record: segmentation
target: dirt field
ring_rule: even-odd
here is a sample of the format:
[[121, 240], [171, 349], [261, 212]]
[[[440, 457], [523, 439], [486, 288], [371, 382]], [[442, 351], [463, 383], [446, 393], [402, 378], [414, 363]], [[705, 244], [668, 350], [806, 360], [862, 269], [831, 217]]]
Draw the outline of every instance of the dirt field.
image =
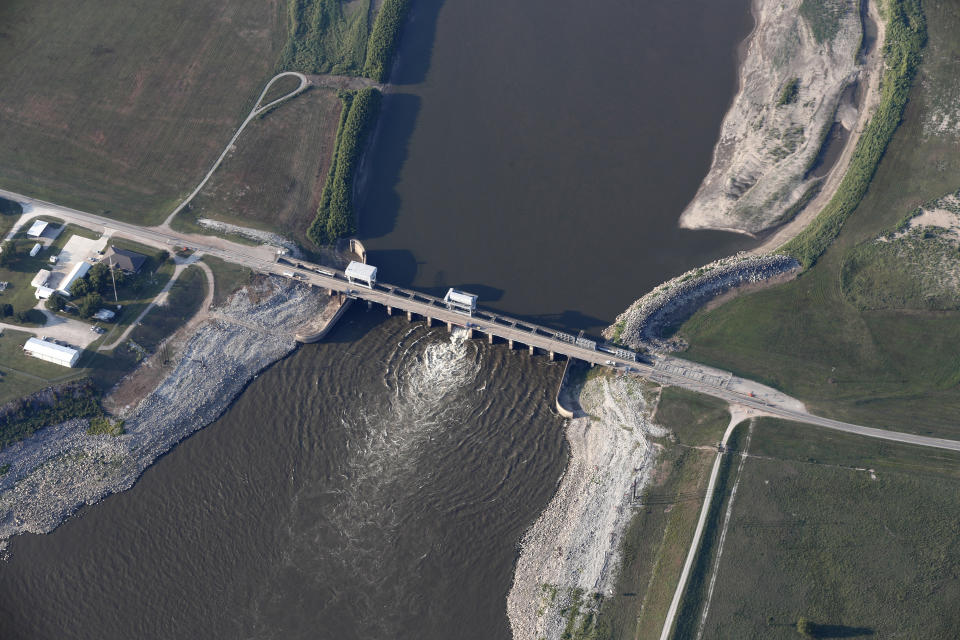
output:
[[158, 3], [131, 0], [76, 4], [65, 0], [11, 0], [0, 5], [0, 128], [4, 133], [0, 147], [0, 182], [4, 187], [85, 210], [143, 223], [159, 223], [178, 198], [198, 182], [250, 107], [274, 69], [286, 36], [285, 4], [279, 0], [201, 0]]
[[314, 218], [330, 162], [342, 105], [334, 90], [315, 88], [267, 114], [265, 118], [251, 123], [220, 168], [186, 211], [181, 213], [176, 225], [188, 224], [198, 218], [207, 218], [281, 233], [302, 246], [312, 246], [306, 237], [306, 230]]

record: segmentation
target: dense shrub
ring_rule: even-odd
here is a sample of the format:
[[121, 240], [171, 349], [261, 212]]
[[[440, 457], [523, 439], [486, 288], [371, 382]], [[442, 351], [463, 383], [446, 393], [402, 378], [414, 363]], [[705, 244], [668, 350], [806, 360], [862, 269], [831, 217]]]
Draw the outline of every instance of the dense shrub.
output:
[[338, 239], [352, 235], [357, 230], [352, 200], [354, 180], [364, 143], [376, 120], [381, 98], [380, 92], [370, 87], [354, 93], [342, 92], [343, 109], [336, 139], [334, 154], [316, 217], [308, 230], [308, 237], [318, 245], [330, 244]]
[[925, 19], [918, 0], [888, 0], [885, 7], [887, 16], [886, 39], [883, 50], [885, 69], [881, 85], [881, 100], [874, 115], [858, 141], [847, 172], [832, 199], [811, 224], [793, 239], [782, 247], [781, 251], [793, 256], [806, 268], [814, 263], [839, 233], [845, 221], [862, 200], [879, 163], [901, 119], [916, 71], [921, 60], [921, 51], [926, 42]]
[[384, 82], [388, 77], [392, 61], [399, 39], [402, 28], [410, 6], [410, 0], [385, 0], [374, 22], [373, 28], [367, 43], [366, 59], [362, 74], [379, 82]]
[[782, 106], [795, 102], [799, 93], [799, 78], [793, 77], [786, 83], [782, 89], [777, 102], [777, 106]]
[[99, 392], [90, 380], [84, 380], [50, 388], [27, 397], [13, 401], [0, 408], [0, 448], [27, 437], [40, 428], [75, 418], [101, 416], [103, 412], [99, 402]]
[[363, 66], [369, 29], [368, 9], [364, 6], [356, 8], [347, 15], [344, 10], [345, 1], [340, 0], [292, 0], [288, 6], [288, 36], [278, 64], [279, 70], [289, 71], [293, 70], [308, 73], [331, 73], [359, 75]]

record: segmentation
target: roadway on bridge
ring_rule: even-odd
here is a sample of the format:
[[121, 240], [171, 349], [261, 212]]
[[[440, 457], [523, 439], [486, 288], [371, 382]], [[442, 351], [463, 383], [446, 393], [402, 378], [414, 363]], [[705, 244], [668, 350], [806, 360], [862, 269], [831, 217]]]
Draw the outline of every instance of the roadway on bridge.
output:
[[949, 440], [856, 425], [814, 415], [808, 412], [799, 401], [760, 384], [740, 379], [739, 387], [731, 388], [731, 374], [714, 369], [715, 375], [699, 375], [695, 378], [684, 375], [682, 371], [704, 371], [704, 367], [672, 357], [661, 358], [654, 364], [636, 362], [558, 340], [553, 330], [485, 311], [473, 317], [447, 309], [439, 299], [417, 292], [382, 284], [371, 290], [348, 282], [339, 270], [300, 261], [298, 267], [276, 262], [275, 247], [253, 247], [212, 236], [182, 233], [159, 227], [143, 227], [76, 210], [0, 189], [0, 195], [25, 205], [25, 212], [14, 229], [35, 215], [50, 215], [87, 227], [111, 232], [153, 246], [166, 247], [185, 246], [261, 272], [281, 276], [292, 271], [300, 281], [389, 307], [461, 326], [469, 324], [475, 330], [598, 365], [635, 373], [661, 384], [678, 386], [719, 398], [729, 403], [754, 409], [767, 415], [868, 437], [921, 446], [960, 451], [960, 441]]

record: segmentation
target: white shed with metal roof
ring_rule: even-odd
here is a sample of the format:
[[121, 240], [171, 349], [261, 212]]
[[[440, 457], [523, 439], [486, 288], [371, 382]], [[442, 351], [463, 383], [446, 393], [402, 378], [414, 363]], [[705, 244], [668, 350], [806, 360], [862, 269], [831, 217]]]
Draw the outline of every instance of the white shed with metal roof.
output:
[[41, 236], [47, 227], [48, 223], [41, 220], [36, 220], [27, 231], [27, 236], [29, 237], [36, 238]]
[[63, 280], [57, 290], [63, 294], [69, 296], [70, 294], [70, 288], [75, 281], [85, 276], [91, 266], [87, 261], [82, 261], [77, 263]]
[[76, 349], [35, 338], [29, 338], [23, 348], [26, 354], [42, 360], [68, 367], [73, 367], [79, 359], [80, 352]]

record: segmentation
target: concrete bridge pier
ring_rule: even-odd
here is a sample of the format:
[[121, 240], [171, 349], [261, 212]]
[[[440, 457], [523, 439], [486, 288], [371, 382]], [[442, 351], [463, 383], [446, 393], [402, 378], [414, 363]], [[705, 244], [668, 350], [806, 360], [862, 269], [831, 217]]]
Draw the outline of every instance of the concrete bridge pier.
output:
[[511, 350], [515, 349], [514, 348], [514, 340], [512, 339], [508, 339], [508, 348]]
[[469, 339], [473, 339], [474, 337], [474, 329], [470, 328], [469, 328], [465, 331], [467, 331], [467, 338]]
[[448, 332], [452, 332], [453, 326], [452, 322], [448, 321], [446, 323], [448, 331]]
[[390, 306], [386, 306], [386, 312], [388, 316], [392, 316], [393, 308]]
[[411, 311], [407, 311], [407, 316], [408, 322], [412, 322], [413, 318], [413, 315]]
[[427, 318], [426, 316], [426, 323], [428, 328], [430, 328], [433, 326], [433, 322], [434, 322], [433, 318], [428, 316]]
[[554, 351], [549, 351], [548, 353], [549, 359], [550, 361], [554, 361], [556, 359], [556, 355]]
[[529, 353], [531, 356], [535, 355], [535, 347], [532, 345], [528, 345]]
[[488, 333], [487, 335], [488, 339], [488, 344], [494, 344], [494, 336], [492, 333]]

